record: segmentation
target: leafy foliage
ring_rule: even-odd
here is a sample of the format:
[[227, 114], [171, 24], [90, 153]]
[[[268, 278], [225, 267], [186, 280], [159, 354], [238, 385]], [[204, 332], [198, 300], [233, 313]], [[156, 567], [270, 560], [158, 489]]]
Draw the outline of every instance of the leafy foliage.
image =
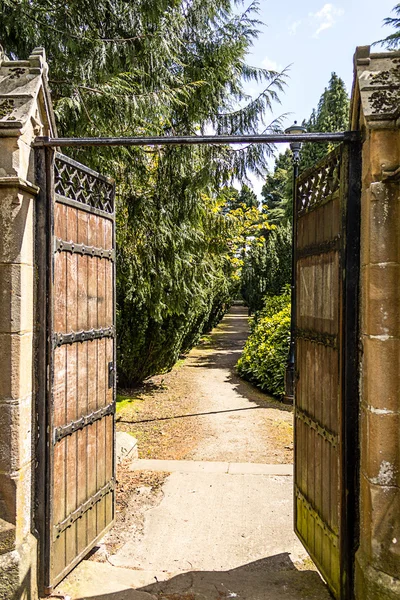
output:
[[287, 287], [281, 296], [267, 297], [264, 308], [257, 316], [254, 322], [251, 333], [245, 345], [242, 355], [237, 364], [238, 373], [244, 378], [254, 383], [263, 390], [277, 396], [282, 396], [284, 392], [284, 382], [285, 370], [290, 343], [290, 291]]
[[[227, 0], [72, 0], [66, 4], [60, 0], [1, 0], [0, 38], [7, 54], [13, 57], [26, 57], [34, 46], [45, 46], [50, 66], [50, 80], [60, 134], [70, 136], [194, 135], [211, 129], [219, 133], [234, 134], [280, 130], [280, 119], [268, 122], [269, 111], [283, 89], [285, 76], [249, 65], [246, 57], [258, 32], [258, 2], [254, 1], [240, 13], [241, 1]], [[250, 190], [244, 189], [239, 205], [223, 210], [226, 199], [225, 187], [235, 179], [245, 182], [248, 172], [264, 173], [272, 148], [264, 144], [237, 149], [226, 146], [78, 149], [69, 154], [101, 172], [114, 176], [117, 184], [117, 341], [120, 384], [127, 386], [171, 367], [180, 353], [190, 348], [203, 330], [209, 327], [221, 316], [237, 286], [242, 249], [252, 228], [265, 227], [266, 217], [261, 218]], [[263, 84], [263, 92], [252, 99], [246, 91], [252, 81]]]

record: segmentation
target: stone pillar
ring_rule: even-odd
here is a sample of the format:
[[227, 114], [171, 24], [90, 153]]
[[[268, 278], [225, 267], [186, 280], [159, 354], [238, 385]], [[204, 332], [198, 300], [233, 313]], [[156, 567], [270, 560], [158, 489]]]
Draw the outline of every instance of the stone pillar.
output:
[[54, 131], [46, 81], [47, 68], [43, 49], [35, 49], [27, 61], [8, 61], [0, 55], [0, 315], [0, 354], [1, 358], [0, 379], [0, 600], [33, 600], [37, 599], [36, 567], [37, 543], [34, 533], [33, 513], [34, 441], [34, 319], [35, 279], [34, 234], [35, 200], [38, 189], [33, 183], [33, 142], [36, 135], [51, 135]]
[[361, 215], [361, 342], [362, 346], [360, 426], [361, 460], [360, 485], [360, 546], [356, 556], [356, 599], [361, 600], [392, 600], [400, 598], [400, 126], [398, 110], [400, 103], [400, 53], [372, 54], [369, 47], [357, 48], [355, 59], [356, 74], [352, 110], [352, 128], [361, 130], [364, 139], [363, 152]]

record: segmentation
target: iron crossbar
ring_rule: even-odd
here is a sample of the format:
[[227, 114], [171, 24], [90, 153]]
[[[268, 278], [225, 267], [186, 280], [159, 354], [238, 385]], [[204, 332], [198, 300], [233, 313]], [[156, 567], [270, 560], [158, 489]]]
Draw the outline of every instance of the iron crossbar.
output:
[[334, 142], [357, 142], [360, 137], [359, 131], [345, 131], [347, 132], [324, 133], [309, 133], [296, 135], [292, 134], [266, 134], [244, 135], [170, 136], [140, 137], [123, 137], [61, 138], [37, 137], [35, 141], [35, 147], [85, 147], [108, 146], [150, 146], [173, 145], [205, 145], [234, 144], [268, 144], [299, 142], [311, 142], [315, 143]]

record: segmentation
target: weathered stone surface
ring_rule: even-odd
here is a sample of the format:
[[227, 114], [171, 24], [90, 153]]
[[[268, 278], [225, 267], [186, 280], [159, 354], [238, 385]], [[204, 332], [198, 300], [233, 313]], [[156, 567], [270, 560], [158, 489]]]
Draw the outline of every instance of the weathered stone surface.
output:
[[120, 431], [116, 433], [116, 452], [117, 462], [119, 463], [128, 458], [134, 460], [138, 458], [138, 450], [137, 439], [128, 433]]
[[[3, 359], [0, 374], [0, 518], [0, 542], [3, 553], [0, 557], [0, 599], [33, 600], [37, 597], [35, 540], [31, 537], [32, 519], [32, 476], [34, 463], [32, 453], [33, 393], [33, 364], [34, 258], [34, 204], [37, 187], [33, 184], [34, 172], [34, 159], [33, 142], [37, 135], [57, 135], [47, 82], [47, 67], [43, 49], [35, 49], [28, 61], [0, 61], [0, 305], [0, 355]], [[8, 552], [13, 535], [15, 549]], [[6, 520], [14, 530], [1, 525]]]
[[33, 338], [32, 333], [20, 334], [4, 334], [0, 333], [0, 354], [3, 358], [2, 365], [0, 372], [0, 398], [9, 398], [14, 399], [25, 398], [32, 394], [33, 376], [32, 368], [33, 348]]
[[372, 184], [366, 194], [366, 201], [369, 211], [369, 231], [367, 235], [369, 250], [369, 262], [372, 263], [400, 262], [400, 238], [398, 230], [400, 221], [400, 200], [399, 187], [397, 183], [384, 183], [380, 182]]
[[33, 266], [22, 264], [0, 264], [0, 333], [20, 333], [32, 332], [33, 328]]
[[390, 336], [400, 337], [400, 287], [399, 283], [400, 279], [400, 265], [393, 263], [383, 263], [381, 264], [369, 264], [362, 268], [363, 320], [363, 333], [371, 335]]
[[385, 52], [377, 54], [371, 53], [369, 46], [357, 48], [355, 60], [362, 110], [369, 127], [394, 127], [398, 114], [400, 86], [400, 52]]
[[362, 403], [373, 408], [382, 414], [389, 412], [400, 412], [400, 339], [396, 338], [391, 338], [385, 340], [364, 336], [363, 341], [364, 357], [363, 361], [362, 382]]
[[9, 473], [13, 472], [28, 464], [32, 459], [32, 397], [14, 402], [0, 402], [0, 429], [3, 433], [0, 437], [0, 472]]
[[356, 559], [356, 584], [357, 598], [364, 600], [397, 600], [400, 596], [400, 579], [388, 575], [372, 567], [361, 553], [358, 551]]
[[17, 471], [12, 473], [0, 473], [0, 487], [1, 491], [0, 498], [0, 513], [3, 519], [15, 525], [16, 544], [18, 545], [22, 543], [31, 530], [32, 522], [32, 471], [33, 465], [29, 463]]
[[360, 512], [360, 548], [357, 554], [356, 577], [356, 600], [391, 600], [400, 597], [400, 451], [400, 235], [400, 132], [399, 128], [400, 68], [400, 53], [371, 54], [368, 46], [357, 50], [355, 59], [356, 77], [353, 93], [352, 128], [363, 130], [361, 221], [361, 330], [363, 350], [361, 377], [361, 471]]
[[31, 191], [26, 190], [26, 183], [16, 178], [14, 183], [10, 181], [10, 177], [5, 180], [0, 178], [0, 226], [1, 230], [0, 243], [0, 263], [22, 263], [28, 265], [33, 265], [34, 255], [33, 257], [34, 245], [33, 237], [34, 231], [33, 215], [34, 203], [34, 197], [32, 191], [36, 190], [32, 186]]
[[10, 552], [15, 549], [15, 525], [12, 524], [0, 518], [0, 555]]
[[37, 548], [36, 540], [32, 535], [28, 535], [25, 542], [15, 549], [0, 556], [0, 600], [37, 600], [36, 572], [37, 562], [36, 556]]
[[399, 485], [400, 481], [400, 442], [399, 438], [400, 420], [400, 415], [397, 413], [385, 413], [372, 409], [366, 409], [362, 411], [361, 420], [361, 439], [364, 446], [367, 444], [369, 451], [362, 454], [361, 468], [364, 473], [374, 484], [384, 486], [390, 486]]

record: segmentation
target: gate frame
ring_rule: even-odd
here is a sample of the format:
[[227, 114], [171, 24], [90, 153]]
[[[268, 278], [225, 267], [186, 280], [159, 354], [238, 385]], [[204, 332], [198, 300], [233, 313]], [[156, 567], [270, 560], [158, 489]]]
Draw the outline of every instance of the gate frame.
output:
[[[51, 594], [54, 587], [46, 584], [50, 577], [50, 571], [52, 519], [52, 506], [51, 497], [54, 490], [54, 483], [52, 470], [54, 453], [52, 441], [52, 418], [54, 366], [53, 337], [54, 330], [53, 287], [50, 282], [54, 279], [54, 238], [55, 180], [54, 169], [57, 152], [54, 146], [43, 147], [35, 144], [34, 153], [34, 163], [35, 181], [39, 188], [37, 199], [35, 218], [35, 262], [37, 270], [37, 277], [35, 291], [36, 340], [35, 347], [35, 411], [36, 415], [35, 432], [35, 473], [34, 526], [39, 541], [38, 550], [38, 589], [45, 594]], [[108, 370], [108, 381], [112, 381], [114, 412], [116, 400], [115, 370], [116, 366], [116, 342], [114, 336], [113, 351], [113, 368]], [[112, 315], [114, 326], [116, 322], [116, 275], [114, 262], [112, 267], [113, 281], [112, 291], [113, 303]], [[79, 563], [90, 550], [86, 548], [72, 562], [69, 570], [56, 580], [55, 586]], [[115, 501], [114, 499], [113, 519], [90, 544], [92, 548], [112, 527], [115, 521]], [[114, 445], [112, 457], [112, 476], [115, 481], [116, 469], [115, 422], [114, 417], [113, 432]], [[115, 203], [112, 232], [112, 245], [115, 249]]]
[[[334, 133], [237, 135], [104, 138], [65, 138], [37, 137], [34, 144], [36, 181], [40, 187], [37, 208], [35, 249], [39, 271], [36, 294], [46, 298], [46, 302], [36, 302], [36, 313], [38, 328], [36, 352], [38, 381], [36, 398], [37, 424], [40, 431], [46, 431], [49, 419], [46, 387], [44, 383], [47, 379], [46, 366], [51, 353], [50, 327], [48, 307], [52, 304], [51, 291], [47, 283], [52, 274], [52, 269], [48, 265], [48, 254], [51, 250], [51, 236], [46, 235], [49, 225], [53, 226], [52, 187], [54, 180], [53, 166], [56, 148], [75, 147], [188, 145], [251, 144], [269, 144], [299, 142], [317, 143], [332, 142], [342, 142], [348, 147], [349, 157], [347, 207], [343, 225], [346, 234], [345, 259], [344, 270], [347, 274], [343, 291], [343, 314], [342, 419], [342, 431], [343, 443], [341, 455], [344, 495], [341, 528], [345, 533], [341, 549], [343, 572], [348, 575], [341, 582], [341, 600], [351, 600], [354, 596], [354, 578], [355, 554], [359, 545], [359, 479], [360, 461], [358, 421], [359, 422], [359, 319], [360, 233], [361, 197], [361, 134], [358, 130]], [[35, 482], [35, 522], [38, 527], [40, 550], [40, 560], [48, 560], [49, 556], [45, 531], [51, 525], [46, 518], [49, 496], [45, 481], [51, 481], [51, 473], [47, 472], [49, 464], [47, 460], [46, 469], [41, 468]], [[35, 449], [37, 458], [46, 456], [46, 436], [37, 436]], [[43, 576], [49, 565], [39, 565], [39, 586], [43, 589]], [[295, 240], [296, 220], [296, 204], [294, 207], [293, 244]], [[46, 346], [46, 354], [38, 350]], [[290, 325], [295, 332], [295, 322]], [[114, 343], [114, 362], [116, 351]], [[294, 186], [294, 204], [296, 195]], [[44, 402], [46, 410], [42, 410]]]
[[342, 457], [343, 488], [344, 496], [341, 529], [344, 533], [343, 538], [343, 547], [341, 551], [345, 565], [344, 572], [348, 575], [346, 579], [341, 581], [341, 592], [344, 599], [354, 599], [355, 557], [360, 541], [360, 494], [359, 402], [360, 394], [359, 385], [360, 363], [360, 325], [359, 318], [360, 278], [361, 266], [360, 262], [361, 220], [362, 142], [359, 140], [353, 143], [347, 144], [348, 150], [347, 197], [347, 202], [344, 229], [346, 237], [344, 270], [346, 274], [343, 291], [343, 347], [342, 392], [343, 411], [342, 434], [343, 438]]
[[49, 419], [49, 409], [48, 396], [51, 392], [49, 384], [52, 378], [51, 374], [47, 372], [47, 365], [52, 371], [51, 360], [51, 339], [52, 321], [51, 316], [52, 290], [49, 284], [53, 275], [52, 261], [48, 259], [52, 251], [52, 236], [48, 233], [53, 231], [54, 221], [54, 214], [52, 187], [54, 189], [54, 164], [55, 150], [51, 148], [35, 148], [35, 179], [40, 190], [37, 197], [35, 225], [35, 248], [37, 271], [36, 300], [36, 342], [35, 353], [36, 375], [36, 392], [35, 397], [36, 419], [35, 454], [36, 460], [35, 467], [35, 487], [34, 520], [39, 542], [38, 555], [38, 589], [46, 594], [52, 592], [45, 585], [46, 575], [49, 571], [50, 548], [48, 542], [50, 536], [45, 533], [51, 529], [49, 504], [52, 485], [52, 475], [47, 450]]
[[[341, 318], [342, 356], [339, 374], [341, 381], [341, 444], [340, 459], [342, 482], [341, 513], [339, 546], [340, 560], [340, 600], [353, 600], [355, 592], [355, 555], [359, 545], [360, 531], [359, 505], [360, 471], [359, 424], [359, 399], [360, 349], [359, 328], [360, 266], [362, 146], [361, 135], [356, 140], [343, 140], [343, 149], [347, 154], [347, 171], [344, 176], [346, 191], [345, 203], [341, 215], [343, 237], [341, 241], [342, 266], [339, 276], [345, 276], [342, 288]], [[293, 264], [295, 284], [294, 289], [295, 305], [297, 301], [297, 185], [297, 176], [293, 190]], [[292, 314], [292, 334], [296, 343], [296, 309]], [[297, 511], [296, 494], [294, 494], [294, 516], [296, 520]], [[294, 472], [296, 472], [296, 453], [294, 459]], [[298, 536], [303, 545], [308, 549], [304, 540]], [[295, 370], [297, 347], [295, 343]]]

